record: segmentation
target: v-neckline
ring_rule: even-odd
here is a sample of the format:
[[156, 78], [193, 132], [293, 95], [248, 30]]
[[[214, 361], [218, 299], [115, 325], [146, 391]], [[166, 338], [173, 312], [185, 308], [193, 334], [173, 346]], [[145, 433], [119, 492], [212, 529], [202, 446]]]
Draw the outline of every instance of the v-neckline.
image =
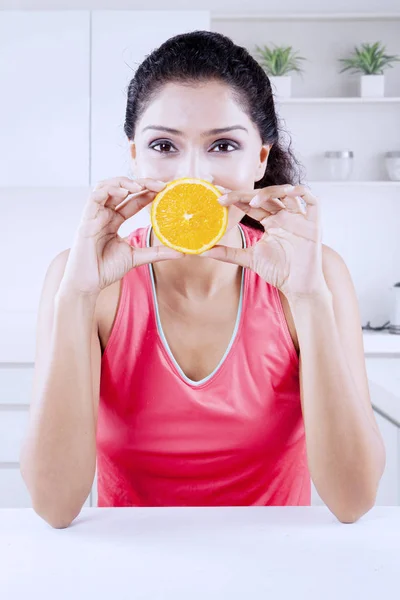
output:
[[[155, 317], [157, 332], [162, 346], [170, 361], [182, 379], [188, 384], [195, 387], [200, 386], [210, 381], [220, 370], [224, 364], [236, 339], [241, 321], [242, 315], [243, 302], [245, 283], [245, 277], [246, 269], [242, 267], [241, 283], [239, 300], [236, 319], [233, 332], [229, 343], [220, 361], [211, 373], [205, 377], [197, 381], [193, 380], [186, 375], [175, 358], [171, 350], [163, 330], [161, 322], [155, 284], [154, 271], [152, 263], [148, 263], [148, 271], [150, 278], [151, 296], [153, 313]], [[146, 247], [150, 247], [150, 241], [151, 237], [152, 225], [150, 224], [147, 231], [146, 238]], [[243, 248], [247, 248], [246, 237], [242, 227], [238, 224], [239, 230], [242, 236]]]

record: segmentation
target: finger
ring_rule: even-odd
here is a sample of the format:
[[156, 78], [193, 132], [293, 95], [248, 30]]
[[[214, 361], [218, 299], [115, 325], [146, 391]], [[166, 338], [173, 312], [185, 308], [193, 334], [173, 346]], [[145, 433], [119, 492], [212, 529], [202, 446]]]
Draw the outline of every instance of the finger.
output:
[[147, 188], [149, 191], [158, 192], [162, 191], [169, 182], [165, 182], [163, 181], [150, 178], [139, 178], [135, 180], [135, 181], [144, 188]]
[[99, 182], [95, 187], [93, 191], [104, 188], [109, 186], [116, 187], [121, 187], [127, 189], [129, 192], [134, 193], [139, 191], [145, 188], [151, 191], [158, 192], [162, 190], [167, 184], [167, 182], [150, 178], [139, 178], [134, 180], [123, 176], [112, 178], [107, 180], [103, 180]]
[[285, 206], [282, 202], [277, 199], [272, 199], [265, 207], [255, 208], [251, 208], [250, 204], [238, 202], [234, 205], [237, 207], [250, 217], [256, 220], [261, 221], [270, 215], [273, 215], [285, 208]]
[[218, 185], [216, 185], [214, 186], [218, 188], [216, 189], [219, 189], [223, 194], [233, 191], [229, 188], [226, 188], [222, 186]]
[[304, 218], [303, 214], [292, 214], [286, 211], [280, 211], [278, 214], [267, 217], [261, 221], [261, 222], [267, 234], [272, 229], [279, 228], [288, 233], [295, 234], [296, 236], [311, 240], [316, 241], [320, 235], [318, 226], [313, 222]]
[[127, 190], [128, 189], [110, 186], [103, 187], [92, 193], [91, 197], [93, 201], [105, 207], [113, 209], [120, 214], [126, 220], [136, 214], [149, 203], [153, 201], [157, 192], [149, 190], [145, 188], [132, 194]]
[[297, 207], [296, 205], [297, 211], [295, 212], [300, 212], [301, 214], [306, 215], [307, 213], [307, 204], [304, 199], [300, 196], [295, 196], [295, 201], [296, 199]]
[[132, 246], [132, 258], [133, 268], [151, 263], [177, 259], [184, 257], [184, 254], [166, 246], [161, 245], [159, 246], [155, 246], [138, 248]]
[[129, 195], [129, 191], [123, 188], [111, 186], [99, 188], [90, 195], [90, 200], [105, 207], [108, 201], [109, 206], [113, 204], [116, 205]]
[[140, 192], [133, 194], [128, 195], [122, 202], [115, 207], [115, 212], [119, 214], [126, 220], [130, 218], [139, 212], [154, 200], [156, 193], [145, 189]]
[[222, 245], [217, 245], [210, 249], [206, 251], [198, 256], [204, 257], [211, 258], [225, 262], [238, 265], [244, 267], [250, 267], [251, 261], [250, 253], [248, 251], [249, 249], [238, 248], [230, 247]]
[[220, 203], [227, 206], [235, 203], [241, 201], [241, 202], [250, 203], [253, 198], [260, 196], [265, 200], [268, 198], [278, 198], [294, 192], [296, 186], [280, 185], [282, 186], [269, 186], [265, 188], [250, 190], [235, 190], [218, 198]]
[[153, 193], [146, 189], [144, 189], [140, 191], [133, 194], [129, 194], [119, 203], [114, 207], [114, 209], [117, 213], [118, 211], [122, 214], [124, 214], [124, 211], [120, 210], [122, 209], [130, 202], [136, 198], [140, 196], [143, 196], [147, 194], [150, 198], [152, 198], [151, 194]]
[[295, 198], [288, 196], [284, 196], [280, 199], [276, 197], [272, 197], [261, 192], [250, 201], [250, 206], [257, 208], [266, 208], [273, 205], [272, 203], [276, 203], [276, 205], [284, 209], [294, 208], [297, 210], [298, 206]]
[[320, 219], [320, 203], [319, 198], [312, 194], [310, 189], [304, 186], [300, 186], [302, 189], [298, 192], [298, 196], [304, 200], [306, 204], [305, 209], [305, 216], [308, 220], [313, 221], [318, 223]]
[[[128, 196], [119, 204], [115, 206], [115, 211], [119, 212], [125, 219], [129, 218], [135, 214], [154, 199], [154, 195], [161, 191], [167, 184], [164, 182], [156, 180], [145, 179], [141, 179], [136, 181], [143, 186], [143, 189]], [[141, 201], [136, 204], [130, 202], [140, 196], [142, 196]], [[129, 209], [121, 210], [129, 203], [131, 203]], [[148, 197], [144, 197], [147, 193]]]
[[143, 189], [143, 186], [136, 180], [131, 179], [127, 177], [121, 176], [99, 181], [92, 190], [95, 191], [109, 187], [124, 188], [133, 193]]

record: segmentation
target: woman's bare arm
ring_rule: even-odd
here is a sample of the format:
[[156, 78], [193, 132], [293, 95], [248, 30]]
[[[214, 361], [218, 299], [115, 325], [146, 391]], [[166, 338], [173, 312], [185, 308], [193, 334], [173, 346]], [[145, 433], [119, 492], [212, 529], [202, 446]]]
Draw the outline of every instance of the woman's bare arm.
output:
[[96, 467], [96, 446], [95, 441], [99, 392], [101, 350], [95, 315], [97, 295], [63, 291], [59, 288], [69, 253], [68, 249], [55, 257], [47, 270], [40, 301], [37, 324], [34, 378], [28, 427], [20, 456], [20, 467], [22, 476], [30, 493], [34, 510], [51, 525], [58, 528], [67, 527], [79, 513], [91, 489]]
[[55, 257], [47, 270], [40, 301], [36, 335], [37, 339], [33, 390], [28, 430], [20, 454], [21, 473], [30, 493], [35, 511], [54, 527], [67, 527], [79, 513], [93, 485], [96, 464], [96, 435], [100, 380], [101, 352], [96, 315], [96, 302], [101, 292], [135, 267], [157, 261], [180, 259], [183, 254], [167, 247], [135, 248], [117, 234], [122, 223], [142, 210], [166, 184], [149, 178], [133, 180], [123, 176], [99, 182], [89, 195], [70, 250], [66, 250]]

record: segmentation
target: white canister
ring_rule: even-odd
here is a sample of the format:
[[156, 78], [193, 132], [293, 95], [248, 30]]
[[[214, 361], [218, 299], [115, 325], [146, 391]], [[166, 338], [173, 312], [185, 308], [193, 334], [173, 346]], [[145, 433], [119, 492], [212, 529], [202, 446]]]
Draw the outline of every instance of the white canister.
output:
[[400, 281], [391, 288], [393, 292], [392, 314], [389, 326], [389, 332], [395, 334], [400, 334]]
[[385, 81], [385, 74], [375, 74], [373, 75], [361, 75], [360, 80], [360, 93], [361, 97], [384, 97]]
[[291, 97], [291, 91], [292, 79], [291, 75], [274, 76], [270, 75], [269, 78], [271, 85], [272, 91], [276, 99], [287, 98]]
[[385, 165], [386, 169], [389, 179], [393, 181], [400, 181], [400, 151], [392, 151], [384, 153]]
[[327, 167], [328, 178], [332, 180], [347, 180], [350, 178], [353, 168], [353, 152], [349, 150], [343, 150], [341, 151], [328, 151], [324, 154]]

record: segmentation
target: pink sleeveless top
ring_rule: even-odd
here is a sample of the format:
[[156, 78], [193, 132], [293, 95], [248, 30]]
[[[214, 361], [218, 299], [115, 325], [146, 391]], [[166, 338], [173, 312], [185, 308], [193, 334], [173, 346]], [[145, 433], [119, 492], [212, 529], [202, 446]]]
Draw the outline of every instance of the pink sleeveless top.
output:
[[[236, 323], [230, 343], [220, 363], [208, 377], [196, 382], [186, 377], [170, 352], [159, 318], [152, 266], [146, 265], [132, 270], [124, 276], [118, 308], [111, 334], [102, 357], [97, 436], [97, 472], [98, 506], [221, 506], [254, 505], [311, 505], [311, 484], [306, 452], [304, 424], [301, 410], [299, 380], [299, 360], [286, 321], [277, 288], [267, 283], [249, 269], [243, 269], [240, 299]], [[151, 226], [134, 230], [127, 239], [132, 246], [149, 246]], [[263, 233], [240, 224], [244, 246], [255, 244]]]

